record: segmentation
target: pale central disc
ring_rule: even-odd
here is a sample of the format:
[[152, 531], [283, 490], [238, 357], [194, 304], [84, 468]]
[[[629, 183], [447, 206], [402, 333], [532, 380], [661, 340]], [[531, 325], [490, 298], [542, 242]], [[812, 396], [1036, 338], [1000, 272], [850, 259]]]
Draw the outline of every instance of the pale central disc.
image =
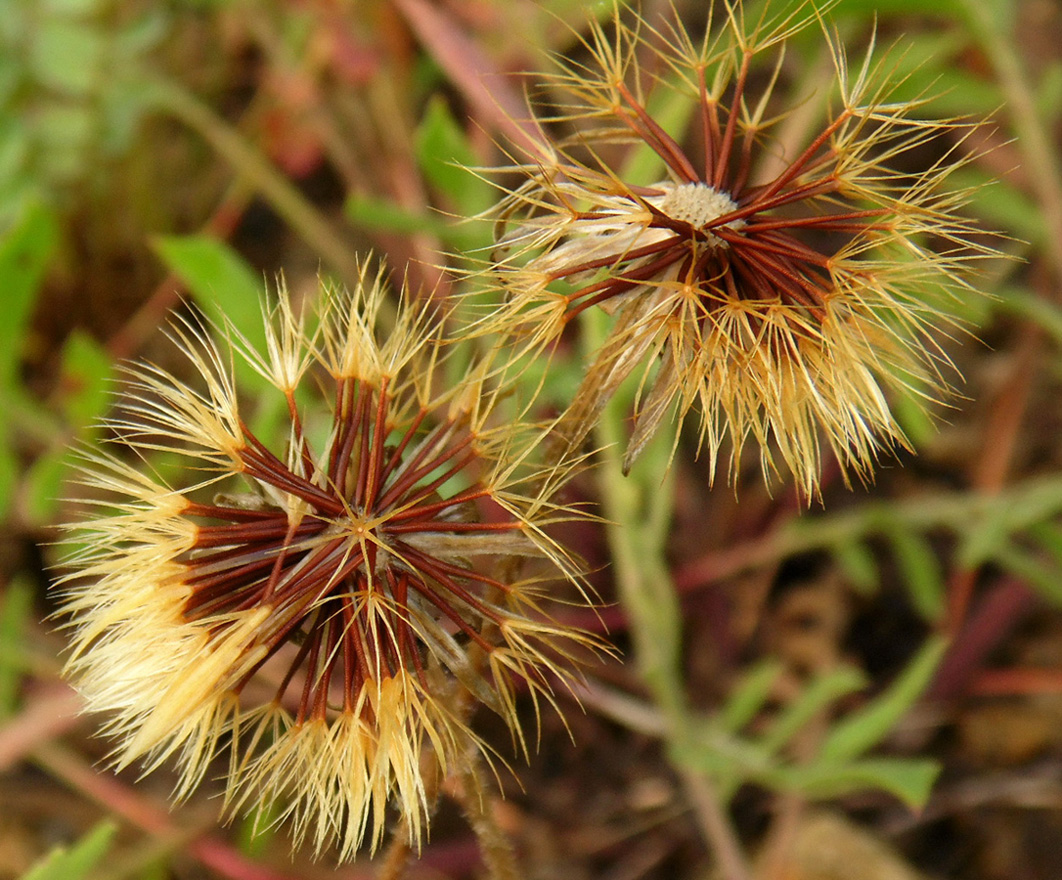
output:
[[[665, 184], [660, 187], [665, 190], [665, 194], [659, 204], [659, 209], [665, 214], [673, 219], [688, 223], [698, 229], [702, 229], [718, 218], [736, 210], [738, 206], [727, 193], [718, 190], [702, 182], [678, 184]], [[732, 228], [739, 228], [744, 225], [744, 221], [738, 220], [725, 225]]]

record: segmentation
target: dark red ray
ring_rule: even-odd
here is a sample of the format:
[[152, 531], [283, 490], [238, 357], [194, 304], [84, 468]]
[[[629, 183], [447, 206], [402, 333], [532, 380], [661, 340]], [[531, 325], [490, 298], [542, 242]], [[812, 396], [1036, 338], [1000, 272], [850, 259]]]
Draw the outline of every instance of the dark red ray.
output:
[[285, 390], [285, 397], [293, 427], [294, 441], [298, 444], [300, 451], [300, 458], [304, 472], [304, 478], [309, 479], [314, 471], [314, 464], [312, 455], [304, 436], [302, 421], [293, 394], [290, 390]]
[[242, 426], [245, 433], [253, 448], [247, 447], [241, 452], [241, 457], [244, 461], [246, 473], [261, 481], [294, 495], [321, 509], [336, 514], [342, 511], [342, 505], [335, 499], [307, 480], [295, 474], [260, 441]]
[[[441, 570], [447, 573], [463, 579], [472, 581], [496, 588], [503, 593], [508, 594], [512, 593], [512, 587], [486, 575], [477, 572], [473, 569], [463, 567], [453, 563], [448, 563], [437, 557], [432, 557], [433, 564]], [[396, 552], [400, 555], [404, 555], [408, 546], [403, 543], [400, 550]]]
[[[820, 252], [803, 245], [799, 241], [788, 236], [778, 236], [767, 233], [748, 236], [737, 233], [720, 235], [738, 252], [754, 251], [775, 254], [822, 268], [828, 267], [831, 260]], [[753, 259], [746, 253], [747, 259]]]
[[337, 621], [334, 614], [331, 613], [324, 617], [323, 627], [324, 633], [321, 641], [325, 648], [320, 664], [320, 669], [316, 672], [310, 667], [308, 678], [316, 680], [313, 686], [316, 690], [313, 703], [313, 715], [320, 720], [327, 720], [328, 698], [332, 675], [340, 655], [337, 650], [340, 634], [340, 625]]
[[[437, 445], [435, 441], [425, 442], [424, 446], [412, 460], [405, 473], [401, 475], [378, 502], [377, 509], [381, 510], [395, 505], [404, 494], [415, 486], [417, 482], [462, 452], [474, 442], [474, 434], [468, 433], [452, 445], [445, 448], [443, 452], [436, 455], [425, 463], [424, 461]], [[413, 464], [420, 465], [411, 468]]]
[[[440, 487], [457, 474], [464, 470], [472, 462], [476, 460], [476, 452], [468, 451], [463, 455], [441, 474], [430, 482], [422, 485], [415, 486], [407, 496], [400, 500], [404, 510], [398, 511], [388, 517], [388, 523], [397, 519], [406, 519], [410, 516], [416, 516], [423, 512], [427, 506], [421, 506], [420, 501], [429, 497]], [[443, 502], [444, 506], [451, 506], [455, 503], [452, 499]]]
[[758, 194], [758, 198], [769, 199], [778, 193], [792, 180], [804, 170], [808, 163], [830, 138], [851, 115], [850, 111], [845, 110], [819, 134], [795, 161], [773, 181], [767, 184], [765, 189]]
[[705, 69], [700, 64], [697, 69], [700, 98], [700, 109], [702, 136], [704, 143], [704, 169], [702, 180], [707, 181], [712, 177], [721, 134], [719, 127], [717, 102], [709, 96], [705, 78]]
[[234, 521], [270, 519], [278, 515], [278, 510], [274, 508], [270, 509], [250, 509], [219, 505], [206, 505], [190, 501], [188, 505], [182, 512], [182, 516], [197, 517]]
[[[283, 511], [273, 510], [269, 519], [260, 519], [254, 523], [199, 527], [193, 545], [193, 549], [231, 545], [267, 542], [284, 536], [291, 527]], [[316, 530], [314, 522], [305, 522], [296, 528], [296, 534], [304, 535], [309, 534]]]
[[311, 700], [313, 688], [314, 671], [318, 664], [321, 642], [319, 631], [324, 617], [324, 608], [318, 608], [314, 615], [306, 636], [306, 641], [311, 644], [306, 663], [307, 669], [296, 717], [296, 724], [300, 724], [306, 720]]
[[[387, 527], [390, 531], [393, 525], [391, 524], [417, 517], [431, 516], [448, 508], [471, 501], [486, 497], [490, 497], [492, 493], [489, 490], [477, 487], [473, 487], [451, 497], [432, 504], [413, 506], [398, 512], [388, 517]], [[430, 494], [431, 490], [424, 495]]]
[[567, 311], [564, 317], [565, 322], [569, 322], [582, 312], [591, 307], [623, 294], [640, 286], [666, 270], [668, 266], [674, 265], [680, 258], [686, 256], [688, 242], [681, 242], [675, 249], [675, 253], [667, 259], [660, 258], [645, 266], [619, 275], [583, 289], [583, 294], [601, 290], [596, 295], [580, 303]]
[[724, 189], [737, 121], [738, 113], [750, 65], [751, 54], [747, 49], [744, 53], [727, 116], [727, 123], [723, 135], [711, 183], [714, 189], [719, 191]]
[[404, 618], [396, 613], [393, 615], [399, 642], [398, 648], [399, 652], [408, 663], [412, 665], [419, 681], [423, 686], [427, 687], [426, 674], [418, 647], [414, 642], [414, 633], [408, 619], [409, 606], [408, 599], [409, 574], [403, 570], [397, 577], [392, 569], [388, 568], [386, 573], [392, 596], [396, 605], [406, 610], [408, 616]]
[[388, 379], [386, 375], [382, 380], [378, 396], [378, 402], [373, 434], [372, 453], [372, 465], [369, 471], [364, 504], [366, 509], [373, 509], [379, 490], [383, 484], [384, 476], [383, 470], [384, 464], [384, 446], [386, 438], [386, 420], [389, 402], [388, 390]]
[[[403, 545], [404, 557], [407, 561], [414, 561], [411, 566], [416, 572], [427, 575], [482, 616], [499, 625], [500, 620], [497, 614], [485, 606], [480, 599], [451, 577], [448, 570], [449, 564], [407, 545]], [[463, 579], [467, 570], [458, 566], [459, 576]], [[415, 589], [420, 589], [420, 581], [415, 579], [413, 583]], [[440, 602], [453, 609], [442, 597], [438, 597]], [[423, 585], [428, 589], [427, 581], [423, 581]]]
[[[369, 472], [373, 462], [371, 455], [371, 443], [373, 432], [369, 419], [369, 415], [372, 408], [372, 393], [359, 397], [356, 418], [358, 429], [357, 445], [358, 449], [357, 469], [353, 494], [353, 504], [356, 510], [366, 510], [365, 501], [369, 477]], [[341, 467], [340, 479], [346, 469], [347, 464], [345, 461]], [[384, 400], [382, 392], [378, 392], [380, 400]], [[344, 495], [348, 494], [344, 488]]]
[[853, 222], [860, 219], [886, 216], [889, 212], [883, 209], [845, 212], [811, 217], [768, 219], [749, 221], [739, 232], [746, 234], [792, 228], [809, 228], [830, 231], [861, 231], [867, 229], [887, 229], [889, 224], [861, 224]]
[[624, 113], [623, 119], [665, 162], [676, 174], [687, 182], [693, 183], [699, 180], [694, 168], [677, 143], [645, 110], [636, 100], [624, 83], [619, 83], [617, 88], [637, 117], [637, 122]]

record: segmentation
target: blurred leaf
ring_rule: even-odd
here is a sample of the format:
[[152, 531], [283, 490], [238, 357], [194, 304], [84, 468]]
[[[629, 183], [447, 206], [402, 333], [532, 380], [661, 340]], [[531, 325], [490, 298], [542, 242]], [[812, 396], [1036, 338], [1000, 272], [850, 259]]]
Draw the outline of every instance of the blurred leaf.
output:
[[16, 226], [7, 232], [0, 241], [0, 288], [3, 292], [3, 307], [0, 311], [0, 391], [7, 390], [15, 384], [23, 344], [27, 336], [27, 327], [36, 295], [47, 264], [56, 248], [58, 240], [58, 228], [54, 217], [50, 211], [38, 204], [29, 206]]
[[240, 851], [251, 858], [260, 858], [265, 854], [271, 841], [275, 838], [278, 825], [282, 817], [282, 808], [274, 801], [258, 804], [240, 823], [237, 833], [237, 844]]
[[814, 680], [790, 703], [785, 707], [759, 741], [769, 753], [777, 752], [810, 721], [836, 699], [861, 689], [866, 685], [865, 675], [853, 666], [842, 666], [837, 669], [822, 675]]
[[929, 622], [938, 621], [945, 610], [945, 588], [943, 571], [936, 553], [928, 540], [918, 533], [898, 522], [886, 531], [896, 561], [915, 606], [921, 616]]
[[35, 73], [43, 84], [69, 95], [83, 96], [98, 89], [106, 47], [102, 34], [89, 22], [65, 19], [60, 17], [46, 17], [39, 22], [32, 38], [31, 57]]
[[100, 11], [103, 0], [42, 0], [42, 4], [50, 13], [71, 16], [87, 15]]
[[830, 9], [833, 16], [852, 15], [864, 17], [872, 21], [876, 16], [899, 15], [923, 15], [929, 13], [947, 16], [954, 15], [957, 8], [956, 0], [937, 0], [930, 6], [923, 0], [839, 0], [838, 4]]
[[441, 217], [413, 212], [390, 200], [362, 195], [352, 195], [344, 204], [344, 211], [350, 222], [362, 229], [406, 235], [428, 234], [436, 237], [445, 243], [464, 248], [473, 247], [482, 242], [483, 234], [470, 225], [447, 221]]
[[900, 676], [886, 691], [862, 708], [835, 722], [818, 753], [818, 760], [825, 762], [840, 763], [859, 756], [877, 744], [888, 735], [927, 687], [947, 646], [946, 639], [934, 637], [926, 643]]
[[719, 722], [728, 732], [735, 733], [751, 721], [760, 712], [770, 695], [772, 689], [782, 670], [781, 664], [774, 660], [767, 660], [758, 664], [744, 674], [729, 696], [719, 715]]
[[264, 287], [246, 261], [226, 243], [207, 235], [160, 236], [152, 243], [169, 269], [181, 279], [205, 314], [222, 330], [230, 323], [242, 334], [256, 351], [266, 351], [265, 334], [262, 317], [265, 296]]
[[997, 310], [1007, 313], [1016, 314], [1033, 321], [1046, 331], [1052, 338], [1056, 346], [1062, 349], [1062, 307], [1026, 288], [1008, 286], [997, 291], [998, 297], [994, 304]]
[[995, 549], [992, 560], [1021, 579], [1057, 605], [1062, 603], [1062, 580], [1057, 563], [1044, 561], [1039, 553], [1030, 551], [1010, 541]]
[[63, 349], [61, 375], [63, 390], [62, 408], [68, 423], [76, 429], [93, 421], [103, 413], [109, 402], [108, 384], [112, 371], [112, 363], [110, 355], [94, 338], [80, 331], [74, 331], [68, 338]]
[[969, 191], [967, 213], [983, 219], [987, 228], [1000, 230], [1032, 244], [1042, 243], [1047, 232], [1042, 212], [1035, 199], [1005, 181], [990, 177], [982, 171], [968, 166], [953, 173], [949, 178], [956, 189], [965, 189]]
[[54, 850], [31, 868], [20, 880], [79, 880], [87, 875], [100, 861], [106, 853], [118, 827], [112, 822], [106, 821], [99, 824], [69, 848], [61, 847]]
[[1048, 128], [1056, 124], [1062, 114], [1062, 61], [1051, 59], [1042, 75], [1037, 92], [1037, 110]]
[[1030, 538], [1034, 539], [1038, 545], [1042, 547], [1051, 554], [1062, 571], [1062, 524], [1050, 521], [1033, 524], [1029, 529]]
[[860, 593], [868, 594], [877, 590], [881, 581], [877, 561], [871, 549], [863, 540], [849, 540], [832, 547], [833, 555], [849, 583]]
[[928, 799], [940, 770], [938, 763], [928, 759], [877, 758], [838, 765], [823, 763], [787, 767], [768, 776], [765, 781], [778, 787], [797, 791], [809, 798], [829, 798], [868, 789], [884, 790], [896, 796], [911, 808], [922, 808]]
[[438, 95], [429, 101], [423, 118], [415, 134], [414, 145], [419, 166], [430, 183], [451, 198], [458, 213], [464, 216], [476, 215], [490, 207], [494, 200], [493, 188], [469, 169], [478, 164], [477, 158], [462, 128], [451, 112], [445, 100]]
[[28, 583], [21, 579], [13, 579], [3, 593], [3, 600], [0, 606], [0, 719], [9, 718], [15, 713], [22, 674], [24, 670], [23, 649], [25, 629], [32, 610], [33, 592]]
[[[112, 370], [111, 358], [103, 348], [87, 334], [75, 331], [67, 340], [63, 350], [60, 384], [60, 405], [66, 420], [66, 434], [76, 437], [83, 434], [85, 429], [103, 415], [109, 403], [109, 380]], [[62, 493], [63, 485], [76, 458], [76, 453], [65, 444], [55, 445], [54, 439], [51, 447], [33, 462], [26, 477], [24, 489], [24, 515], [32, 523], [43, 523], [52, 519]]]

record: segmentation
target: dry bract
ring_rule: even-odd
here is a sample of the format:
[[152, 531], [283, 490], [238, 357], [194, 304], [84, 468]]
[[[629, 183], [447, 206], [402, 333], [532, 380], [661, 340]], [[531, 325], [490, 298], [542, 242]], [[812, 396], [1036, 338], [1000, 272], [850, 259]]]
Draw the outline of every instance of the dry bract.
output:
[[[198, 373], [201, 391], [154, 366], [137, 366], [120, 415], [110, 424], [120, 443], [144, 457], [133, 465], [117, 455], [88, 452], [83, 476], [96, 510], [71, 528], [77, 545], [63, 587], [75, 634], [68, 672], [92, 709], [108, 713], [107, 731], [118, 740], [117, 765], [142, 760], [149, 770], [175, 755], [182, 771], [177, 794], [186, 795], [202, 780], [216, 755], [228, 747], [227, 800], [233, 810], [269, 803], [319, 850], [333, 844], [348, 858], [363, 841], [380, 842], [389, 805], [396, 807], [414, 844], [420, 844], [433, 794], [420, 771], [425, 751], [433, 752], [443, 774], [479, 743], [466, 725], [468, 701], [479, 700], [499, 714], [523, 743], [515, 708], [513, 676], [523, 676], [535, 696], [551, 699], [550, 680], [570, 676], [567, 651], [585, 638], [551, 623], [537, 608], [543, 576], [577, 579], [572, 562], [543, 529], [575, 514], [552, 503], [548, 494], [566, 478], [563, 468], [534, 466], [535, 431], [494, 417], [496, 397], [484, 383], [485, 368], [474, 367], [457, 386], [439, 391], [443, 354], [439, 325], [425, 308], [403, 301], [396, 324], [383, 334], [376, 330], [386, 291], [379, 277], [366, 276], [351, 295], [323, 289], [320, 323], [312, 334], [284, 293], [267, 321], [267, 352], [254, 352], [238, 336], [226, 352], [194, 323], [176, 324], [172, 334]], [[288, 415], [286, 452], [276, 453], [247, 426], [237, 402], [232, 356], [245, 358], [282, 396]], [[165, 479], [144, 462], [157, 450], [181, 456], [183, 464]]]
[[[700, 436], [713, 475], [720, 452], [729, 444], [734, 467], [743, 444], [751, 438], [769, 475], [780, 458], [809, 498], [817, 491], [824, 442], [847, 472], [867, 475], [881, 449], [907, 443], [889, 405], [896, 394], [931, 400], [946, 390], [940, 367], [948, 365], [935, 334], [953, 324], [954, 295], [969, 288], [971, 260], [994, 252], [975, 243], [973, 225], [958, 213], [968, 194], [949, 185], [968, 129], [957, 123], [918, 120], [919, 101], [896, 100], [895, 68], [872, 52], [852, 69], [839, 42], [822, 27], [832, 58], [834, 80], [811, 99], [829, 98], [825, 120], [799, 144], [780, 142], [779, 129], [790, 113], [777, 93], [787, 39], [822, 20], [811, 4], [780, 19], [745, 20], [741, 4], [722, 4], [717, 31], [698, 42], [677, 22], [654, 27], [637, 18], [630, 27], [618, 11], [611, 25], [590, 25], [584, 64], [565, 61], [548, 82], [561, 108], [541, 111], [542, 121], [573, 132], [558, 144], [543, 139], [536, 154], [513, 169], [525, 177], [495, 209], [499, 265], [488, 266], [483, 277], [507, 291], [506, 304], [480, 321], [479, 331], [516, 337], [532, 350], [552, 343], [575, 316], [597, 305], [615, 315], [607, 340], [593, 355], [566, 422], [571, 445], [581, 442], [618, 386], [640, 367], [643, 371], [637, 426], [628, 449], [627, 466], [676, 405], [680, 416], [699, 408]], [[654, 154], [661, 178], [644, 186], [629, 180], [617, 146], [632, 160]], [[687, 131], [670, 133], [654, 119], [652, 107], [692, 107]]]

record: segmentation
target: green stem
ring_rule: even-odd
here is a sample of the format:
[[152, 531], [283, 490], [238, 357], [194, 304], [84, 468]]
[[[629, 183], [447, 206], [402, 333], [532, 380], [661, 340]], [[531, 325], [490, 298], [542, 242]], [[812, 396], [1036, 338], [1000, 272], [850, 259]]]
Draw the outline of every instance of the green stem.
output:
[[[622, 387], [607, 404], [596, 427], [596, 438], [601, 447], [597, 475], [615, 579], [634, 644], [635, 661], [665, 721], [667, 737], [674, 752], [679, 752], [688, 735], [690, 715], [685, 696], [681, 656], [682, 624], [681, 607], [665, 554], [674, 497], [674, 475], [670, 465], [670, 445], [659, 437], [647, 446], [630, 477], [623, 474], [624, 452], [628, 439], [625, 421], [632, 401]], [[724, 880], [748, 880], [751, 876], [742, 848], [726, 811], [726, 802], [705, 775], [680, 769], [687, 795], [697, 814], [704, 837], [715, 854]], [[582, 341], [588, 352], [599, 348], [607, 331], [608, 317], [588, 310], [581, 319]]]

